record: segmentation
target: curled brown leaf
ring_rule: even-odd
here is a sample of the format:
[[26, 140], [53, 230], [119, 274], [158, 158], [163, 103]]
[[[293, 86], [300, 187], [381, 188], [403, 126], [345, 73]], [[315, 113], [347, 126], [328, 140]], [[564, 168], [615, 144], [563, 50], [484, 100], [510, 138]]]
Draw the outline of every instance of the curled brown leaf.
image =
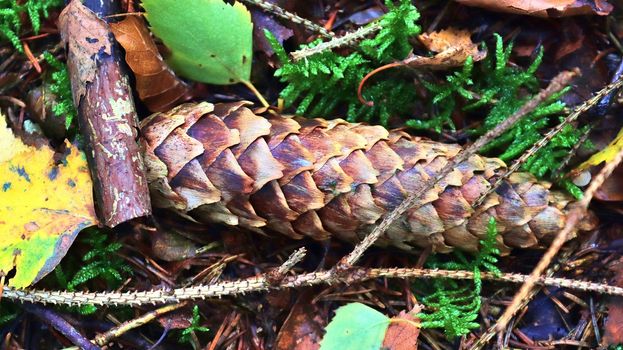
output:
[[480, 61], [486, 57], [487, 51], [479, 49], [479, 45], [471, 40], [469, 31], [450, 27], [436, 32], [425, 33], [418, 36], [418, 40], [429, 50], [438, 53], [432, 57], [412, 56], [407, 58], [404, 62], [411, 67], [425, 67], [433, 69], [444, 69], [462, 66], [470, 56], [476, 61]]
[[164, 62], [149, 32], [143, 19], [136, 16], [128, 16], [123, 21], [109, 24], [116, 39], [126, 51], [126, 62], [135, 75], [136, 79], [136, 89], [140, 98], [151, 112], [155, 112], [168, 110], [176, 104], [188, 91], [187, 85], [175, 76], [173, 72]]
[[358, 98], [364, 104], [372, 106], [372, 102], [364, 100], [362, 94], [363, 87], [369, 78], [384, 70], [396, 67], [426, 68], [434, 70], [444, 70], [450, 68], [462, 66], [470, 56], [475, 61], [479, 61], [485, 58], [487, 54], [486, 50], [480, 50], [477, 43], [472, 42], [470, 32], [466, 30], [462, 30], [450, 27], [450, 28], [435, 32], [423, 34], [417, 37], [423, 45], [430, 51], [436, 52], [435, 56], [429, 57], [411, 54], [404, 60], [387, 64], [376, 69], [367, 74], [360, 82], [358, 89]]

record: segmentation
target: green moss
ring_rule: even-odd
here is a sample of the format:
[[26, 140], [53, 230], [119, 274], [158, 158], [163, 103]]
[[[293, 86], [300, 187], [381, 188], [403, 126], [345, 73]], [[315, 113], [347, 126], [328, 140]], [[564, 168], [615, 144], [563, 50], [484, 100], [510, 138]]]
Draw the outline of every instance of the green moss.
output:
[[21, 313], [21, 308], [15, 303], [4, 300], [0, 301], [0, 327], [10, 322], [18, 317]]
[[[115, 253], [123, 246], [117, 242], [108, 242], [108, 232], [95, 228], [82, 231], [78, 238], [79, 244], [88, 246], [89, 250], [84, 254], [80, 260], [76, 259], [75, 254], [71, 255], [69, 253], [62, 263], [55, 268], [54, 273], [57, 282], [60, 287], [70, 291], [75, 291], [80, 287], [93, 280], [103, 280], [110, 290], [119, 287], [125, 276], [132, 274], [132, 269], [124, 263], [123, 259]], [[81, 307], [71, 309], [82, 314], [91, 314], [97, 311], [97, 307], [93, 305], [86, 305]]]
[[467, 334], [473, 329], [479, 328], [480, 324], [476, 321], [481, 305], [481, 292], [482, 288], [481, 271], [485, 270], [496, 273], [501, 273], [495, 265], [499, 251], [496, 247], [497, 242], [496, 238], [497, 232], [495, 219], [491, 218], [487, 228], [487, 237], [481, 241], [481, 248], [477, 255], [470, 258], [458, 251], [454, 253], [456, 258], [449, 262], [439, 262], [434, 259], [427, 266], [431, 268], [474, 271], [474, 279], [469, 282], [459, 282], [448, 279], [433, 279], [434, 292], [421, 299], [422, 303], [432, 312], [425, 312], [418, 315], [421, 320], [421, 328], [441, 328], [449, 339]]
[[73, 121], [77, 117], [77, 112], [73, 102], [71, 90], [71, 83], [66, 65], [58, 60], [48, 52], [44, 52], [44, 58], [51, 68], [48, 81], [51, 92], [57, 96], [52, 107], [52, 110], [56, 116], [65, 116], [65, 129], [69, 129]]
[[192, 317], [190, 321], [191, 325], [181, 331], [181, 333], [178, 339], [180, 343], [189, 343], [194, 345], [192, 341], [192, 334], [200, 332], [209, 332], [209, 328], [200, 325], [200, 315], [198, 305], [194, 305], [192, 312]]
[[[374, 102], [374, 106], [363, 105], [358, 99], [357, 94], [358, 85], [366, 74], [385, 63], [406, 58], [411, 49], [408, 39], [420, 32], [420, 27], [415, 24], [420, 15], [409, 0], [401, 0], [396, 6], [390, 1], [386, 1], [389, 12], [378, 21], [382, 28], [374, 38], [363, 40], [356, 51], [344, 56], [331, 51], [326, 51], [295, 62], [289, 58], [287, 54], [270, 32], [264, 31], [282, 65], [274, 74], [287, 85], [281, 92], [280, 97], [284, 99], [287, 108], [297, 105], [296, 113], [312, 117], [326, 117], [341, 113], [346, 114], [348, 121], [359, 121], [378, 122], [387, 126], [390, 117], [404, 115], [410, 111], [416, 99], [412, 81], [401, 77], [373, 82], [367, 85], [362, 94], [366, 101]], [[302, 47], [313, 47], [322, 41], [317, 41]]]
[[0, 0], [0, 37], [10, 41], [17, 51], [24, 52], [19, 37], [23, 24], [21, 20], [21, 15], [26, 12], [29, 19], [34, 33], [38, 34], [41, 24], [41, 17], [48, 17], [50, 8], [63, 6], [64, 0], [34, 0], [20, 1], [20, 3], [16, 0]]
[[[494, 53], [481, 62], [475, 64], [469, 59], [461, 70], [448, 75], [445, 84], [423, 83], [432, 94], [431, 107], [439, 111], [431, 118], [426, 120], [414, 119], [406, 122], [407, 126], [420, 129], [432, 129], [440, 133], [444, 128], [455, 129], [451, 117], [458, 107], [464, 112], [476, 116], [485, 115], [483, 122], [479, 128], [466, 131], [473, 136], [480, 136], [492, 129], [505, 120], [539, 92], [539, 85], [535, 73], [542, 61], [543, 51], [539, 51], [534, 61], [526, 69], [509, 65], [508, 61], [512, 51], [513, 43], [504, 47], [501, 36], [495, 35], [496, 41]], [[517, 158], [539, 141], [547, 130], [562, 120], [565, 104], [559, 100], [568, 91], [568, 87], [551, 97], [522, 119], [506, 132], [481, 149], [482, 153], [498, 157], [505, 161], [511, 161]], [[551, 176], [583, 134], [586, 129], [573, 127], [569, 125], [548, 144], [531, 157], [522, 165], [522, 169], [542, 178]], [[581, 191], [570, 183], [562, 184], [577, 196]]]

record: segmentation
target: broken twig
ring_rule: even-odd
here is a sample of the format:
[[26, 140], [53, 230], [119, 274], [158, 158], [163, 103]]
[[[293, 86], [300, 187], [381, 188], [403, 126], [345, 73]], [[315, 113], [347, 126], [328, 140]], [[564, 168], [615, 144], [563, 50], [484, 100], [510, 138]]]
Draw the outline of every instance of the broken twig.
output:
[[[330, 270], [321, 271], [287, 276], [277, 285], [271, 283], [269, 274], [262, 275], [234, 281], [226, 281], [213, 284], [178, 288], [173, 290], [158, 289], [154, 290], [133, 292], [82, 292], [31, 290], [22, 290], [4, 286], [4, 298], [17, 301], [35, 303], [45, 303], [61, 305], [125, 305], [134, 306], [152, 304], [179, 303], [188, 300], [200, 300], [278, 289], [292, 288], [331, 283], [332, 274]], [[349, 284], [377, 278], [446, 278], [462, 280], [469, 280], [474, 278], [473, 271], [427, 269], [411, 268], [352, 268], [342, 280]], [[573, 279], [542, 277], [536, 278], [536, 284], [611, 295], [623, 296], [623, 287], [599, 283], [581, 281]], [[513, 283], [523, 283], [529, 276], [520, 274], [505, 274], [499, 275], [494, 273], [482, 272], [480, 277], [484, 280]]]
[[151, 214], [150, 199], [141, 156], [136, 142], [138, 120], [127, 75], [120, 67], [120, 50], [114, 45], [109, 27], [100, 17], [113, 13], [114, 0], [89, 0], [83, 5], [79, 0], [72, 0], [59, 16], [59, 26], [63, 40], [67, 45], [68, 69], [70, 74], [74, 103], [77, 107], [80, 130], [86, 141], [86, 153], [94, 184], [100, 219], [106, 226], [113, 227], [128, 220]]

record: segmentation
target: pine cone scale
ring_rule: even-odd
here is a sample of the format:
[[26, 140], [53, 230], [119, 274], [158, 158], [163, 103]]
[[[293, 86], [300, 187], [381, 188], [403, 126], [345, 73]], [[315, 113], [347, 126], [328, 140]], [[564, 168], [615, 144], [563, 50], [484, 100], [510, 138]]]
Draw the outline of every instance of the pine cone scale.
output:
[[[206, 103], [182, 105], [169, 112], [152, 115], [141, 123], [143, 148], [154, 205], [173, 209], [201, 221], [211, 221], [279, 232], [294, 238], [309, 237], [323, 239], [333, 236], [355, 243], [371, 231], [384, 215], [398, 206], [409, 194], [419, 190], [461, 151], [460, 146], [443, 144], [411, 136], [401, 131], [388, 131], [380, 127], [349, 123], [342, 120], [287, 118], [271, 115], [265, 118], [250, 110], [246, 101], [213, 105]], [[550, 184], [536, 181], [530, 174], [514, 174], [475, 210], [471, 206], [491, 185], [505, 165], [499, 159], [475, 156], [460, 164], [419, 200], [419, 205], [410, 209], [390, 227], [377, 244], [409, 249], [416, 247], [431, 247], [436, 251], [449, 251], [456, 247], [467, 250], [477, 250], [491, 216], [498, 221], [500, 248], [537, 246], [548, 240], [564, 225], [566, 207], [572, 200], [562, 193], [549, 190]]]

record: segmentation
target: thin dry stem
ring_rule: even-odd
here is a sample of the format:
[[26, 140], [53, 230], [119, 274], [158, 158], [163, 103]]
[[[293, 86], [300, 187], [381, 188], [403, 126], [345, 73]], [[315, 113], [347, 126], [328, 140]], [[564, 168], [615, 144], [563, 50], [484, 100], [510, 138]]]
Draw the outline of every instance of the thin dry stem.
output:
[[303, 259], [306, 255], [306, 249], [303, 247], [294, 252], [280, 267], [276, 270], [279, 275], [284, 275], [289, 271], [299, 262], [303, 260]]
[[563, 160], [556, 170], [553, 172], [552, 177], [555, 178], [559, 178], [563, 176], [562, 172], [564, 168], [568, 165], [572, 158], [576, 155], [578, 151], [586, 142], [590, 133], [594, 127], [594, 124], [589, 124], [588, 126], [581, 136], [578, 141], [569, 152], [569, 153]]
[[119, 337], [128, 331], [140, 327], [165, 314], [188, 305], [187, 303], [180, 303], [178, 304], [173, 304], [164, 306], [149, 312], [137, 318], [130, 320], [110, 329], [104, 333], [97, 335], [92, 342], [100, 346], [104, 346], [110, 341]]
[[[600, 179], [595, 178], [587, 190], [582, 200], [577, 203], [577, 207], [569, 214], [567, 222], [565, 226], [558, 234], [548, 250], [535, 268], [530, 276], [536, 276], [527, 281], [515, 295], [512, 302], [503, 314], [494, 325], [487, 330], [469, 350], [478, 350], [485, 346], [493, 337], [496, 332], [503, 330], [515, 313], [529, 303], [529, 302], [536, 293], [534, 292], [535, 278], [540, 278], [540, 276], [564, 243], [564, 239], [570, 234], [581, 218], [585, 213], [586, 209], [596, 190], [605, 179], [604, 174], [605, 166], [598, 176]], [[623, 86], [623, 79], [619, 78], [599, 91], [590, 99], [586, 101], [579, 106], [557, 126], [551, 130], [538, 142], [518, 159], [513, 164], [504, 175], [492, 187], [493, 191], [497, 187], [502, 180], [507, 177], [529, 158], [545, 145], [564, 128], [564, 126], [574, 121], [583, 113], [589, 110], [608, 94], [617, 89]], [[490, 192], [490, 190], [477, 200], [475, 206], [479, 205]], [[577, 214], [578, 210], [582, 210], [581, 217]]]
[[[476, 342], [472, 344], [471, 348], [468, 350], [479, 350], [487, 344], [497, 333], [496, 324], [493, 324], [484, 332]], [[558, 271], [560, 267], [568, 258], [571, 255], [572, 249], [568, 249], [558, 261], [559, 262], [548, 268], [545, 274], [545, 278], [549, 278], [554, 275], [555, 272]], [[520, 306], [520, 309], [524, 308], [534, 296], [541, 290], [536, 288], [532, 290], [522, 302]]]
[[323, 27], [316, 24], [311, 21], [301, 17], [293, 13], [287, 11], [276, 5], [266, 1], [260, 0], [240, 0], [243, 2], [255, 6], [259, 7], [265, 11], [285, 20], [291, 22], [302, 25], [311, 32], [316, 33], [324, 37], [329, 38], [334, 37], [334, 33], [327, 30]]
[[381, 25], [376, 22], [339, 37], [335, 37], [330, 41], [321, 43], [313, 47], [307, 48], [292, 52], [291, 55], [294, 61], [297, 61], [314, 55], [320, 53], [349, 45], [366, 37], [367, 36], [372, 34], [381, 29]]
[[[150, 304], [154, 305], [158, 304], [179, 303], [188, 300], [201, 300], [211, 298], [236, 295], [273, 289], [280, 289], [323, 284], [331, 282], [332, 274], [330, 270], [286, 276], [278, 285], [271, 284], [268, 274], [232, 281], [167, 290], [162, 289], [137, 292], [78, 292], [34, 290], [20, 290], [4, 286], [4, 298], [21, 302], [44, 303], [68, 305], [125, 305], [134, 306]], [[472, 271], [466, 271], [408, 268], [378, 268], [374, 269], [358, 268], [352, 268], [342, 281], [349, 284], [377, 278], [445, 278], [467, 280], [475, 278]], [[535, 284], [568, 288], [573, 290], [593, 292], [610, 295], [623, 296], [623, 288], [606, 284], [588, 282], [571, 279], [542, 277], [538, 277]], [[493, 273], [483, 272], [480, 277], [484, 280], [513, 283], [523, 283], [529, 276], [518, 274], [503, 274], [499, 276]]]
[[608, 162], [591, 183], [585, 192], [584, 196], [577, 204], [568, 217], [565, 227], [560, 231], [548, 249], [521, 288], [515, 295], [511, 304], [507, 308], [502, 316], [498, 319], [497, 326], [497, 330], [499, 331], [505, 328], [509, 321], [519, 308], [521, 303], [532, 289], [543, 272], [551, 262], [569, 236], [576, 231], [579, 222], [584, 216], [591, 200], [598, 189], [611, 174], [623, 159], [623, 149], [621, 149], [612, 161]]
[[532, 156], [551, 141], [555, 136], [563, 130], [565, 126], [575, 121], [580, 115], [589, 110], [594, 106], [602, 99], [611, 92], [623, 86], [623, 80], [620, 76], [618, 80], [608, 85], [598, 92], [591, 98], [574, 109], [572, 113], [567, 116], [562, 122], [552, 129], [540, 140], [532, 147], [521, 155], [522, 156], [515, 160], [511, 166], [507, 170], [505, 174], [498, 179], [490, 189], [477, 200], [474, 206], [480, 205], [488, 195], [492, 193], [506, 178], [516, 171]]

